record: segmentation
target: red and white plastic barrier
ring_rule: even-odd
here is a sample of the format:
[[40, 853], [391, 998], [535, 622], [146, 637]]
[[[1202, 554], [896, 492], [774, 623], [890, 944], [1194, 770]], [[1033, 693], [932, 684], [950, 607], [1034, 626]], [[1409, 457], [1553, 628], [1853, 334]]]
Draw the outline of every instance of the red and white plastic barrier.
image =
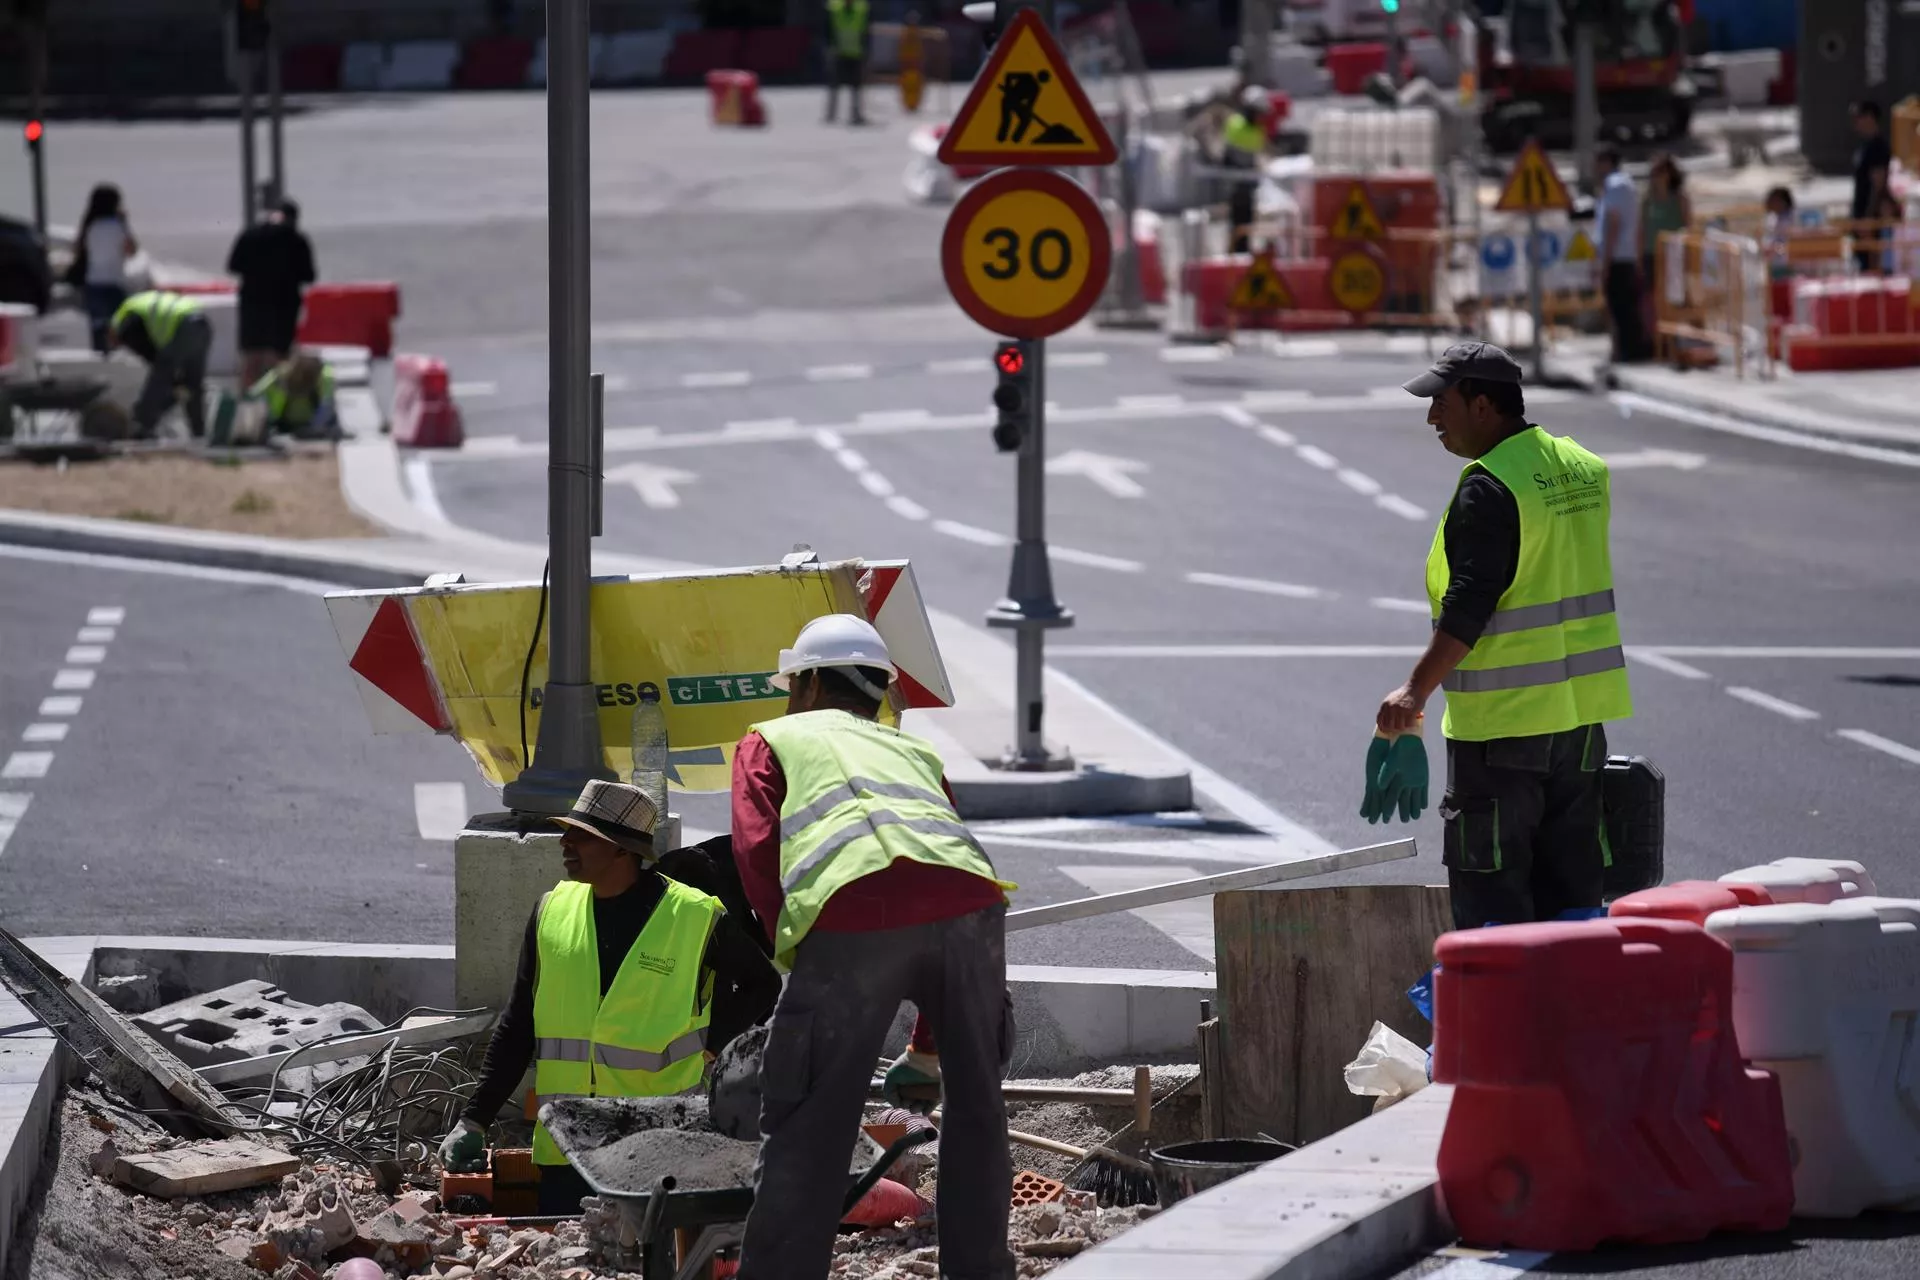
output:
[[1796, 280], [1793, 293], [1793, 321], [1782, 330], [1782, 349], [1789, 367], [1798, 372], [1893, 368], [1920, 364], [1920, 322], [1911, 280], [1904, 276], [1857, 276]]
[[450, 377], [446, 363], [437, 357], [417, 354], [402, 354], [394, 358], [394, 394], [390, 419], [393, 438], [396, 444], [417, 448], [458, 448], [465, 438], [461, 416], [452, 398]]
[[1720, 883], [1758, 886], [1767, 890], [1769, 902], [1824, 904], [1847, 899], [1878, 895], [1877, 886], [1862, 864], [1856, 861], [1798, 857], [1788, 857], [1766, 864], [1741, 869], [1719, 877]]
[[393, 322], [400, 314], [399, 286], [391, 282], [341, 282], [316, 284], [308, 288], [298, 336], [302, 344], [365, 346], [374, 357], [390, 356], [393, 346]]
[[705, 82], [709, 97], [711, 120], [714, 125], [722, 127], [764, 127], [767, 123], [767, 114], [759, 95], [760, 83], [758, 75], [751, 71], [732, 69], [716, 69], [706, 73]]

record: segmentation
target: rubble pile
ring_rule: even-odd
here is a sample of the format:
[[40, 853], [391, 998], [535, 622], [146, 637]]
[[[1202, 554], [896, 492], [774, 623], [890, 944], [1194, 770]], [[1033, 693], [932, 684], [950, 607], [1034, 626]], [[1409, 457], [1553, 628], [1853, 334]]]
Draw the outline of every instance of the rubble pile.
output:
[[[1126, 1231], [1155, 1209], [1140, 1207], [1100, 1209], [1087, 1194], [1071, 1193], [1060, 1202], [1023, 1206], [1012, 1211], [1008, 1234], [1020, 1278], [1042, 1276], [1101, 1241]], [[931, 1221], [840, 1237], [830, 1273], [834, 1280], [912, 1280], [939, 1277], [939, 1248]]]

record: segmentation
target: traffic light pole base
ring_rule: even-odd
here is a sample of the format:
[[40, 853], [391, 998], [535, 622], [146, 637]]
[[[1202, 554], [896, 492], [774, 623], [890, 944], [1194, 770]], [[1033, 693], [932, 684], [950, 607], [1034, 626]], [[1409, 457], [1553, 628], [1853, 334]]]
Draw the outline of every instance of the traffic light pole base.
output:
[[596, 686], [548, 683], [543, 694], [539, 735], [532, 764], [502, 790], [502, 800], [509, 809], [525, 814], [552, 815], [568, 813], [588, 780], [618, 780], [605, 765], [598, 727], [598, 700]]
[[1049, 753], [1044, 740], [1044, 639], [1046, 631], [1071, 627], [1074, 615], [1048, 593], [1040, 598], [1024, 600], [1003, 599], [985, 616], [988, 626], [1014, 630], [1016, 645], [1015, 701], [1016, 747], [999, 759], [998, 767], [1004, 770], [1024, 772], [1069, 772], [1076, 766], [1070, 756]]

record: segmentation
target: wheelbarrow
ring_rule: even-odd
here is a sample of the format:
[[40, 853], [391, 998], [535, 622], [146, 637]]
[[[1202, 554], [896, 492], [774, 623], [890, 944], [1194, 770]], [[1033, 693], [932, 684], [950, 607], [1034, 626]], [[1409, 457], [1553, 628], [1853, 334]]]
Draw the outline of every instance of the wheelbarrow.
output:
[[[542, 1106], [539, 1116], [559, 1150], [596, 1195], [617, 1205], [640, 1258], [640, 1271], [645, 1280], [697, 1280], [718, 1251], [739, 1245], [754, 1196], [752, 1185], [702, 1186], [696, 1176], [661, 1175], [650, 1184], [630, 1185], [622, 1181], [618, 1169], [595, 1159], [595, 1153], [619, 1141], [646, 1142], [648, 1135], [674, 1129], [713, 1133], [704, 1123], [704, 1107], [686, 1105], [703, 1099], [587, 1099], [559, 1100]], [[905, 1134], [883, 1149], [862, 1134], [854, 1152], [842, 1213], [850, 1212], [906, 1152], [937, 1138], [937, 1131], [925, 1130]], [[676, 1271], [674, 1244], [675, 1232], [697, 1233]]]

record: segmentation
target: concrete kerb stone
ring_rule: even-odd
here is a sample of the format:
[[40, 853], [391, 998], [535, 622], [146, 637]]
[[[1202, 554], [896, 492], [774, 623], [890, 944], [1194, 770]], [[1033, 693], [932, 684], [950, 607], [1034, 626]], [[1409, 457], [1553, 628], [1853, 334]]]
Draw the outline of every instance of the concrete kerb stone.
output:
[[1683, 372], [1647, 366], [1619, 366], [1610, 371], [1612, 387], [1683, 409], [1848, 443], [1909, 452], [1920, 452], [1920, 427], [1871, 422], [1867, 415], [1848, 417], [1811, 410], [1758, 392], [1767, 384], [1756, 384], [1749, 394], [1739, 394], [1741, 388], [1716, 382], [1712, 374]]

